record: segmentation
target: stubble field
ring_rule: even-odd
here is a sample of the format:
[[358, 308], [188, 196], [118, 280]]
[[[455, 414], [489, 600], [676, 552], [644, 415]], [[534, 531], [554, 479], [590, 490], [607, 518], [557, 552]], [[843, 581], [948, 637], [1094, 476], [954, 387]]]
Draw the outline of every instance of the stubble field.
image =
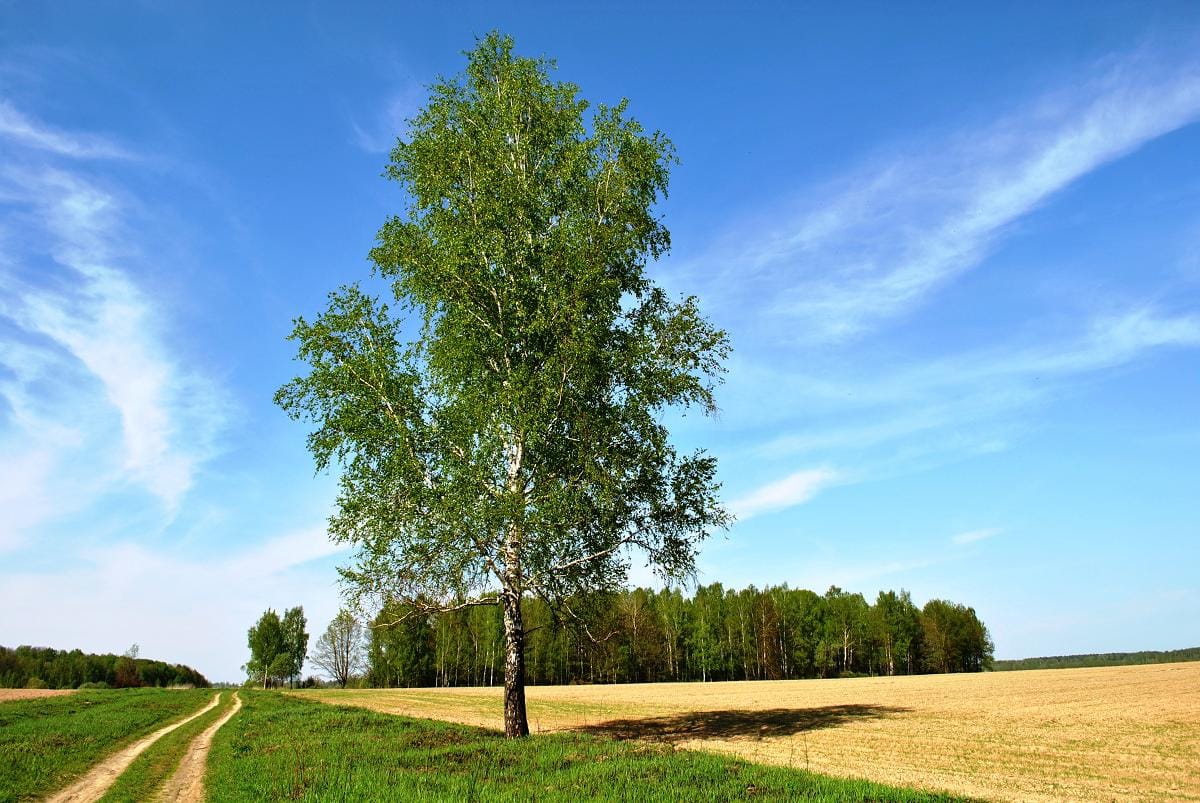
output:
[[4, 702], [39, 698], [43, 697], [60, 696], [74, 693], [74, 690], [36, 689], [18, 689], [0, 688], [0, 702]]
[[[789, 766], [826, 774], [995, 800], [1200, 800], [1200, 666], [1200, 662], [1144, 666], [862, 679], [553, 687], [528, 688], [529, 723], [535, 732], [574, 730], [627, 739], [649, 739], [681, 747], [736, 754], [751, 761]], [[502, 723], [502, 700], [499, 688], [299, 692], [305, 697], [392, 713], [492, 727]]]

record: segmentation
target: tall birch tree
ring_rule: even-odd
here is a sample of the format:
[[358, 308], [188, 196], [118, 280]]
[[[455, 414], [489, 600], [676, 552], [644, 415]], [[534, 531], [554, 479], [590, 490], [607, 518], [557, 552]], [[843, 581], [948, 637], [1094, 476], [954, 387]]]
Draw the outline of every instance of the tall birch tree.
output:
[[439, 82], [394, 149], [385, 174], [403, 188], [406, 210], [385, 222], [370, 256], [375, 277], [390, 284], [391, 306], [353, 284], [331, 294], [327, 310], [312, 322], [298, 319], [292, 336], [309, 371], [281, 388], [275, 399], [289, 414], [315, 424], [308, 443], [319, 469], [338, 468], [341, 494], [329, 527], [333, 537], [358, 547], [353, 565], [341, 569], [348, 591], [360, 600], [397, 601], [427, 611], [486, 604], [502, 606], [505, 649], [505, 731], [509, 737], [526, 736], [523, 599], [535, 593], [570, 614], [569, 595], [623, 585], [632, 556], [641, 554], [666, 580], [690, 575], [699, 541], [728, 522], [717, 499], [716, 460], [702, 451], [681, 454], [670, 441], [663, 414], [674, 407], [716, 411], [713, 389], [728, 351], [727, 336], [704, 320], [695, 298], [672, 299], [646, 276], [646, 265], [666, 252], [671, 240], [655, 209], [666, 193], [673, 149], [665, 135], [645, 132], [621, 104], [591, 108], [574, 85], [551, 80], [551, 61], [514, 56], [512, 39], [492, 32], [468, 53], [465, 73]]

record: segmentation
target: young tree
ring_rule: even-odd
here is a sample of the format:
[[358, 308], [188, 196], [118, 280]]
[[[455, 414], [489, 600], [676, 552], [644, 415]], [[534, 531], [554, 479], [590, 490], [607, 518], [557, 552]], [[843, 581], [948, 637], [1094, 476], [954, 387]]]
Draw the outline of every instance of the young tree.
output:
[[430, 100], [392, 152], [387, 174], [402, 185], [410, 202], [405, 216], [388, 219], [371, 254], [376, 276], [391, 282], [394, 310], [353, 285], [332, 293], [327, 311], [311, 323], [298, 318], [292, 337], [312, 370], [281, 388], [275, 399], [291, 415], [317, 425], [308, 442], [319, 469], [341, 465], [340, 496], [329, 529], [335, 538], [358, 546], [356, 564], [341, 571], [351, 593], [379, 604], [389, 597], [438, 609], [484, 604], [502, 605], [505, 637], [505, 731], [509, 737], [526, 736], [522, 599], [528, 592], [559, 604], [574, 592], [620, 587], [635, 547], [668, 579], [690, 575], [698, 541], [728, 521], [716, 498], [715, 459], [701, 452], [681, 456], [671, 445], [661, 416], [667, 407], [695, 405], [714, 412], [713, 384], [728, 350], [726, 335], [705, 322], [693, 297], [674, 302], [645, 276], [645, 264], [669, 248], [669, 234], [653, 211], [666, 189], [673, 148], [661, 133], [647, 134], [621, 104], [588, 114], [575, 86], [550, 80], [551, 62], [514, 56], [512, 40], [492, 32], [470, 53], [465, 73], [432, 86]]
[[[247, 673], [252, 677], [261, 677], [263, 688], [267, 688], [269, 679], [273, 677], [278, 677], [290, 667], [290, 663], [282, 623], [277, 613], [272, 609], [268, 609], [248, 632], [248, 644], [252, 656], [245, 666]], [[280, 663], [282, 657], [286, 662]]]
[[301, 605], [286, 611], [281, 621], [287, 661], [283, 664], [284, 670], [283, 675], [292, 681], [293, 688], [296, 680], [302, 672], [307, 653], [307, 647], [309, 635], [306, 630], [307, 622]]
[[312, 659], [312, 664], [323, 671], [343, 688], [354, 675], [362, 671], [364, 667], [363, 648], [364, 634], [362, 626], [353, 613], [342, 609], [315, 643]]

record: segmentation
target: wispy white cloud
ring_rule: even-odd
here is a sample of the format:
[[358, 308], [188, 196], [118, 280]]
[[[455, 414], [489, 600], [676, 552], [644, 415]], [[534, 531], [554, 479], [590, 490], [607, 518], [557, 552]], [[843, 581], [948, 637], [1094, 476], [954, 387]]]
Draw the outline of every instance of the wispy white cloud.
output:
[[[150, 260], [136, 251], [137, 232], [129, 222], [131, 205], [71, 160], [121, 151], [93, 138], [80, 145], [67, 133], [13, 124], [25, 119], [5, 105], [0, 145], [39, 138], [42, 147], [0, 166], [0, 392], [7, 414], [0, 422], [0, 437], [11, 452], [36, 456], [39, 471], [25, 474], [20, 494], [31, 501], [19, 526], [11, 523], [2, 542], [13, 545], [37, 523], [80, 507], [86, 494], [137, 486], [156, 495], [171, 515], [192, 484], [198, 465], [211, 456], [224, 418], [217, 388], [180, 365], [167, 344], [167, 324], [162, 301], [150, 299], [131, 269]], [[79, 483], [80, 463], [86, 463], [90, 480]], [[54, 504], [36, 504], [36, 499], [52, 499]]]
[[728, 507], [730, 512], [741, 522], [761, 514], [779, 511], [805, 503], [811, 499], [818, 493], [841, 479], [840, 473], [830, 468], [823, 467], [795, 472], [781, 479], [762, 486], [730, 502]]
[[956, 545], [965, 545], [991, 538], [1003, 532], [1001, 528], [982, 528], [959, 533], [951, 537], [952, 543]]
[[426, 89], [415, 81], [404, 81], [383, 100], [379, 109], [349, 120], [353, 143], [361, 149], [371, 154], [388, 153], [394, 147], [398, 138], [405, 135], [408, 129], [408, 121], [417, 113], [425, 98]]
[[[1008, 229], [1061, 191], [1101, 167], [1200, 119], [1200, 61], [1163, 66], [1131, 57], [1098, 78], [1040, 99], [991, 125], [922, 144], [921, 151], [885, 156], [819, 189], [792, 219], [731, 235], [737, 254], [716, 253], [692, 266], [698, 283], [715, 274], [718, 287], [709, 295], [746, 308], [748, 321], [763, 315], [773, 331], [795, 340], [844, 341], [875, 329], [921, 304], [930, 293], [980, 264]], [[714, 270], [723, 264], [736, 265], [736, 273]]]
[[132, 155], [106, 138], [92, 134], [71, 133], [54, 128], [24, 114], [7, 101], [0, 98], [0, 141], [8, 145], [18, 145], [69, 157], [83, 159], [130, 159]]
[[985, 436], [977, 445], [994, 440], [984, 425], [1003, 427], [1003, 422], [1064, 391], [1078, 378], [1120, 368], [1160, 351], [1200, 347], [1200, 316], [1166, 312], [1151, 305], [1140, 305], [1124, 311], [1094, 317], [1077, 336], [1021, 346], [991, 347], [891, 368], [836, 375], [829, 371], [818, 378], [777, 373], [772, 380], [777, 394], [794, 407], [798, 398], [812, 422], [764, 441], [754, 451], [761, 456], [776, 458], [863, 450], [920, 436], [934, 444], [945, 444], [952, 433], [967, 427]]

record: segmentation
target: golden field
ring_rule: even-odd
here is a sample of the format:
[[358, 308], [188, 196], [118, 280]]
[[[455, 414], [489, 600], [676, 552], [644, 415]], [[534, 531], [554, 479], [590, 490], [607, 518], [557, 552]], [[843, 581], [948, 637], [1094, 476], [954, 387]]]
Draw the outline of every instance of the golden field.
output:
[[59, 696], [74, 693], [74, 690], [34, 689], [18, 689], [0, 688], [0, 702], [3, 702], [53, 696]]
[[[998, 800], [1200, 800], [1200, 662], [1143, 666], [858, 679], [544, 687], [528, 688], [529, 722], [533, 731], [575, 730], [619, 737], [665, 741], [681, 747], [733, 753], [752, 761], [807, 768], [820, 773]], [[502, 696], [499, 688], [299, 691], [304, 696], [386, 712], [498, 728], [502, 723]]]

